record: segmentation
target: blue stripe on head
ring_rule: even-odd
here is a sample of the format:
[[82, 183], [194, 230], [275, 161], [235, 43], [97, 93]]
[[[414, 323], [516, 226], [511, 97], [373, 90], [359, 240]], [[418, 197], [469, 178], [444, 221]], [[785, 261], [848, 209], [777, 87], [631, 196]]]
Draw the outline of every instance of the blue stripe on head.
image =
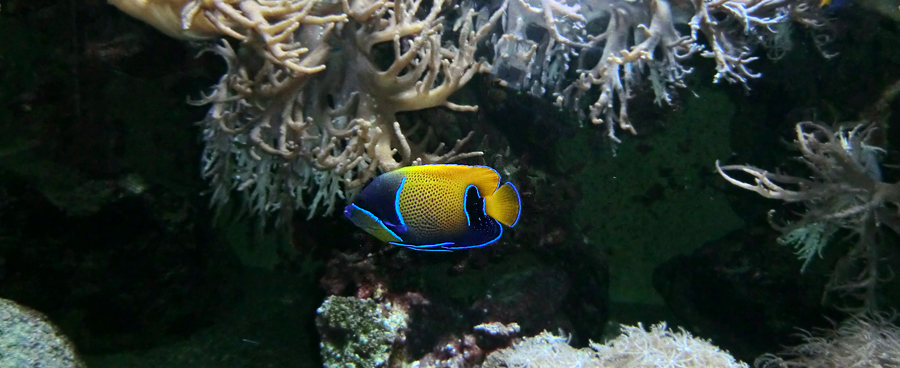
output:
[[401, 222], [396, 211], [395, 204], [398, 188], [401, 186], [404, 176], [393, 172], [389, 172], [379, 176], [365, 186], [353, 201], [357, 205], [368, 210], [384, 222], [389, 227], [394, 231], [398, 233], [403, 233], [400, 228]]
[[407, 179], [408, 178], [404, 176], [401, 180], [401, 182], [397, 190], [395, 195], [394, 206], [395, 212], [399, 220], [398, 231], [405, 233], [408, 229], [403, 218], [402, 212], [400, 210], [400, 205], [399, 205], [401, 193]]
[[517, 197], [518, 207], [518, 211], [515, 222], [508, 227], [512, 228], [513, 227], [517, 224], [521, 217], [522, 205], [520, 194], [518, 190], [514, 184], [510, 182], [506, 182], [506, 184], [510, 185], [514, 191]]

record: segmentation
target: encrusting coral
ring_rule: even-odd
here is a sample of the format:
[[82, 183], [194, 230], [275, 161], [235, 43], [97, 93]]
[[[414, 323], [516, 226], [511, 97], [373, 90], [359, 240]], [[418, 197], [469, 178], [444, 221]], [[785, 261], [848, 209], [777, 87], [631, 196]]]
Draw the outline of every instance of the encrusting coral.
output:
[[399, 355], [396, 348], [405, 338], [408, 322], [408, 312], [401, 306], [387, 302], [378, 302], [373, 299], [358, 299], [354, 297], [331, 296], [327, 298], [317, 312], [316, 324], [322, 336], [320, 346], [324, 367], [342, 367], [367, 368], [386, 367], [391, 359], [398, 360], [391, 355]]

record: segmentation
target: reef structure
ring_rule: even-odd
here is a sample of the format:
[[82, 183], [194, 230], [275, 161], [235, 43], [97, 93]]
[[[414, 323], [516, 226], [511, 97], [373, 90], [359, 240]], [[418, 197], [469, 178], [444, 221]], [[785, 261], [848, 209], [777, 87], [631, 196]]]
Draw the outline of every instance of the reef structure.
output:
[[[113, 5], [174, 37], [187, 40], [214, 40], [208, 49], [224, 58], [229, 69], [214, 87], [196, 103], [211, 106], [202, 124], [204, 147], [202, 173], [211, 183], [213, 204], [225, 204], [234, 191], [242, 194], [250, 214], [264, 216], [278, 212], [283, 220], [302, 207], [308, 215], [329, 214], [349, 200], [374, 176], [403, 166], [455, 162], [483, 154], [464, 148], [473, 135], [446, 128], [435, 134], [436, 124], [420, 122], [402, 128], [397, 119], [398, 113], [442, 107], [457, 111], [476, 111], [478, 106], [451, 102], [450, 97], [477, 74], [490, 72], [501, 84], [553, 99], [558, 106], [578, 110], [584, 121], [607, 125], [609, 138], [617, 143], [616, 129], [636, 133], [628, 116], [628, 103], [641, 83], [648, 81], [658, 104], [672, 103], [676, 87], [685, 87], [685, 76], [692, 71], [680, 63], [695, 54], [716, 60], [716, 79], [747, 85], [749, 79], [760, 76], [747, 68], [757, 48], [766, 47], [776, 57], [789, 47], [790, 24], [796, 23], [816, 29], [826, 25], [816, 0], [605, 0], [594, 2], [555, 0], [496, 0], [488, 3], [471, 0], [284, 0], [109, 0]], [[581, 102], [600, 94], [585, 112]]]
[[[498, 9], [486, 23], [476, 26], [474, 9], [453, 15], [451, 24], [447, 17], [457, 9], [442, 0], [424, 6], [420, 0], [268, 1], [136, 1], [116, 0], [113, 5], [177, 38], [192, 40], [227, 37], [241, 42], [238, 48], [223, 40], [208, 48], [225, 59], [229, 69], [212, 91], [195, 103], [211, 106], [203, 123], [203, 175], [212, 182], [212, 203], [225, 203], [233, 189], [244, 194], [252, 214], [289, 213], [302, 207], [310, 214], [331, 213], [339, 201], [352, 196], [372, 177], [407, 165], [448, 163], [482, 154], [462, 150], [472, 135], [461, 137], [449, 151], [444, 144], [434, 144], [430, 128], [416, 126], [404, 133], [395, 114], [441, 106], [458, 111], [476, 111], [476, 106], [452, 103], [447, 99], [479, 72], [488, 72], [489, 64], [474, 57], [478, 42], [486, 38], [504, 9]], [[407, 137], [422, 129], [421, 139], [412, 143]]]
[[[606, 125], [609, 138], [617, 144], [616, 128], [636, 134], [628, 113], [628, 103], [643, 83], [649, 83], [658, 105], [672, 104], [677, 88], [686, 87], [685, 77], [693, 70], [681, 64], [694, 55], [715, 60], [716, 66], [714, 82], [725, 81], [739, 84], [749, 90], [748, 80], [762, 76], [749, 69], [748, 64], [757, 59], [753, 52], [765, 47], [771, 57], [778, 58], [791, 48], [790, 39], [791, 24], [797, 24], [816, 31], [826, 29], [827, 23], [816, 1], [802, 0], [602, 0], [598, 1], [532, 0], [512, 0], [503, 19], [503, 35], [494, 39], [495, 53], [492, 74], [513, 88], [524, 90], [534, 95], [553, 98], [558, 106], [577, 110], [585, 121]], [[815, 39], [819, 47], [829, 41], [828, 33], [819, 33]], [[597, 98], [584, 113], [582, 100], [586, 98]]]

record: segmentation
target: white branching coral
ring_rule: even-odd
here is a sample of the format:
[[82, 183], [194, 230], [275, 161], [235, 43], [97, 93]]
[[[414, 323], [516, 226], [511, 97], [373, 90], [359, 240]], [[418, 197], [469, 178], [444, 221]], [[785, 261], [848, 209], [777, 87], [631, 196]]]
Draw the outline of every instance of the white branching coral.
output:
[[576, 349], [568, 345], [568, 339], [545, 332], [533, 337], [526, 338], [510, 347], [493, 352], [486, 359], [483, 367], [488, 368], [511, 367], [615, 367], [632, 368], [655, 367], [685, 368], [702, 367], [731, 368], [748, 368], [747, 364], [739, 361], [726, 352], [707, 341], [693, 336], [683, 329], [676, 331], [667, 328], [665, 321], [651, 326], [648, 331], [640, 322], [635, 326], [622, 325], [621, 335], [603, 344], [591, 342], [590, 348]]
[[[178, 23], [183, 31], [206, 25], [203, 29], [241, 42], [237, 48], [222, 40], [209, 49], [226, 59], [228, 70], [213, 90], [195, 103], [209, 105], [210, 112], [202, 123], [204, 140], [203, 173], [212, 183], [213, 203], [225, 203], [233, 190], [244, 193], [250, 211], [255, 214], [282, 213], [281, 219], [303, 206], [311, 215], [330, 212], [377, 174], [410, 165], [453, 162], [482, 154], [462, 150], [472, 135], [461, 136], [450, 149], [435, 141], [432, 128], [421, 123], [404, 133], [395, 114], [441, 106], [458, 111], [475, 111], [478, 107], [451, 103], [449, 97], [479, 73], [489, 71], [489, 64], [475, 57], [476, 48], [498, 21], [504, 6], [476, 26], [474, 9], [462, 11], [443, 0], [424, 3], [420, 0], [303, 0], [281, 1], [251, 0], [179, 0]], [[172, 14], [170, 2], [158, 2], [167, 12]], [[422, 138], [415, 142], [408, 140], [417, 130]], [[168, 27], [167, 33], [178, 33]]]
[[[515, 88], [527, 90], [533, 94], [554, 96], [558, 105], [581, 110], [583, 98], [596, 98], [582, 118], [595, 124], [607, 124], [608, 136], [617, 143], [616, 128], [632, 133], [636, 133], [628, 114], [628, 103], [642, 81], [649, 81], [658, 104], [670, 104], [676, 87], [685, 87], [684, 78], [691, 70], [681, 64], [686, 58], [697, 55], [715, 60], [717, 72], [714, 82], [722, 80], [747, 86], [748, 80], [760, 76], [748, 69], [748, 64], [757, 58], [751, 55], [757, 46], [767, 46], [783, 52], [784, 33], [791, 28], [783, 26], [792, 20], [808, 27], [818, 28], [824, 25], [815, 1], [806, 0], [603, 0], [594, 2], [557, 0], [511, 0], [504, 21], [504, 35], [496, 39], [493, 74]], [[576, 60], [575, 81], [570, 83], [564, 77], [570, 65], [570, 60]], [[680, 24], [691, 31], [679, 31], [675, 26]], [[534, 58], [522, 58], [530, 53]]]
[[[204, 140], [203, 173], [212, 183], [213, 203], [225, 203], [234, 190], [243, 193], [252, 214], [282, 213], [281, 219], [304, 207], [309, 215], [330, 213], [375, 175], [409, 165], [453, 162], [482, 154], [463, 150], [471, 135], [457, 134], [437, 140], [432, 123], [401, 128], [397, 113], [441, 107], [457, 111], [476, 111], [476, 106], [452, 103], [448, 98], [480, 72], [490, 72], [504, 84], [541, 96], [554, 97], [559, 105], [576, 109], [590, 122], [607, 125], [609, 138], [617, 142], [616, 129], [634, 132], [627, 106], [641, 80], [649, 80], [658, 104], [671, 103], [674, 87], [682, 87], [689, 71], [680, 62], [695, 54], [716, 60], [717, 79], [747, 85], [748, 79], [759, 77], [747, 68], [755, 45], [776, 47], [785, 23], [792, 20], [811, 27], [821, 27], [817, 0], [603, 0], [594, 2], [557, 0], [297, 0], [110, 0], [115, 6], [180, 39], [222, 39], [208, 48], [225, 59], [229, 69], [216, 86], [196, 103], [210, 105], [210, 112], [202, 123]], [[597, 99], [584, 110], [582, 100]]]
[[804, 343], [787, 349], [777, 355], [766, 354], [756, 359], [755, 366], [759, 368], [801, 368], [824, 367], [853, 367], [868, 368], [900, 366], [900, 328], [895, 323], [896, 316], [874, 313], [853, 316], [842, 322], [835, 331], [822, 331], [804, 332], [802, 336]]

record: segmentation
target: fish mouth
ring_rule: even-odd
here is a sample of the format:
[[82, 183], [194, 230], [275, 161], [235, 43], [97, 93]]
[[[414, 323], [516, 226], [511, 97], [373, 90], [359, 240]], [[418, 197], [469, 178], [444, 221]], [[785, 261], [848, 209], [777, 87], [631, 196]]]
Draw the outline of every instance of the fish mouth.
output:
[[344, 209], [343, 213], [345, 217], [350, 218], [352, 213], [351, 209], [353, 205], [351, 204], [352, 205], [347, 205]]

